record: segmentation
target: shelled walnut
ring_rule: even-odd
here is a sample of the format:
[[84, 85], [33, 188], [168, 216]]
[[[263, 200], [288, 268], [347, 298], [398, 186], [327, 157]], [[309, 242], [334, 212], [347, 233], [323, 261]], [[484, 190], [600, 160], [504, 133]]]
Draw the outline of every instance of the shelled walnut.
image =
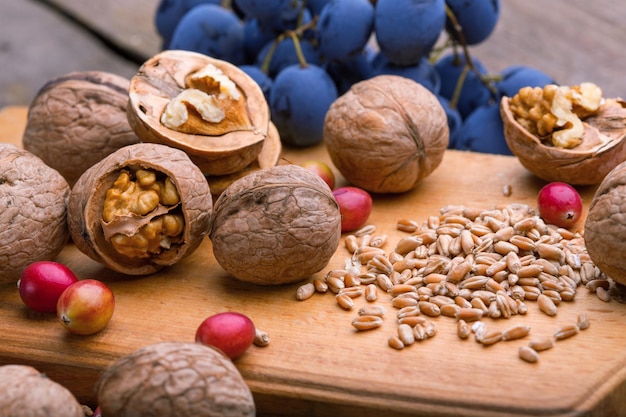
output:
[[164, 144], [184, 150], [205, 175], [219, 176], [235, 173], [245, 168], [258, 158], [268, 133], [270, 120], [269, 107], [259, 85], [243, 71], [230, 63], [190, 51], [168, 50], [154, 56], [145, 62], [131, 79], [129, 94], [128, 119], [136, 134], [144, 141]]
[[26, 126], [22, 140], [24, 148], [41, 158], [47, 165], [57, 170], [71, 186], [86, 169], [117, 149], [130, 144], [138, 143], [139, 139], [129, 125], [126, 112], [128, 98], [129, 79], [115, 74], [99, 71], [76, 71], [50, 80], [42, 86], [29, 106]]
[[183, 151], [163, 145], [142, 143], [120, 149], [90, 168], [79, 178], [70, 195], [68, 210], [69, 228], [71, 236], [78, 249], [97, 261], [118, 272], [131, 275], [145, 275], [175, 263], [189, 255], [198, 247], [208, 230], [212, 206], [212, 199], [209, 186], [204, 176]]
[[505, 138], [512, 152], [528, 170], [545, 181], [561, 181], [576, 185], [599, 184], [607, 173], [626, 157], [626, 102], [619, 98], [613, 99], [603, 98], [601, 89], [593, 83], [582, 83], [577, 86], [558, 86], [550, 84], [544, 87], [523, 87], [514, 97], [502, 97], [500, 106]]

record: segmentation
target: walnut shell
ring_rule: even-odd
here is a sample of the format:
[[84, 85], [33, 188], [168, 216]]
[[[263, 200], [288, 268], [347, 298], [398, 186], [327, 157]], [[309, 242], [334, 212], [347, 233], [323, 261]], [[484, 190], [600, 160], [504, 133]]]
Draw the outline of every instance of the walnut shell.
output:
[[606, 99], [596, 115], [583, 119], [584, 133], [581, 144], [573, 148], [568, 149], [560, 148], [544, 144], [539, 137], [532, 134], [516, 121], [509, 105], [510, 97], [502, 97], [500, 104], [500, 110], [503, 123], [505, 139], [511, 151], [519, 160], [522, 165], [536, 176], [548, 182], [558, 181], [576, 185], [592, 185], [599, 184], [603, 179], [617, 164], [626, 159], [626, 111], [626, 102], [620, 99]]
[[130, 81], [126, 78], [112, 73], [97, 71], [70, 72], [69, 74], [50, 80], [40, 89], [29, 107], [26, 125], [22, 140], [25, 149], [40, 157], [45, 163], [59, 172], [67, 180], [71, 187], [84, 171], [107, 155], [124, 146], [140, 141], [130, 126], [126, 114]]
[[206, 176], [210, 186], [211, 192], [216, 199], [224, 190], [236, 180], [243, 177], [256, 170], [270, 168], [278, 164], [281, 155], [282, 147], [281, 139], [278, 131], [274, 123], [270, 122], [268, 133], [261, 151], [256, 160], [240, 171], [230, 174], [218, 176]]
[[617, 282], [626, 285], [626, 258], [622, 255], [626, 249], [626, 162], [622, 162], [607, 174], [597, 189], [590, 205], [584, 227], [584, 240], [587, 251], [591, 259], [600, 270]]
[[67, 218], [67, 208], [70, 192], [70, 188], [66, 180], [55, 170], [44, 163], [41, 159], [29, 152], [10, 144], [0, 144], [0, 283], [16, 282], [20, 277], [23, 269], [32, 262], [43, 260], [52, 260], [64, 249], [69, 237]]
[[215, 204], [210, 233], [214, 255], [219, 264], [229, 273], [239, 280], [264, 285], [292, 283], [303, 279], [324, 268], [338, 247], [341, 235], [341, 217], [338, 206], [329, 187], [319, 176], [297, 165], [279, 165], [274, 167], [253, 172], [234, 182], [220, 195]]
[[250, 391], [238, 370], [230, 359], [217, 350], [198, 343], [162, 342], [140, 348], [117, 360], [104, 371], [96, 385], [98, 403], [104, 416], [127, 417], [158, 416], [197, 417], [255, 417], [255, 407], [254, 400]]
[[24, 365], [11, 364], [0, 367], [0, 416], [5, 417], [48, 417], [52, 416], [81, 417], [85, 416], [83, 408], [71, 392], [60, 384], [50, 379], [32, 367]]
[[324, 142], [333, 163], [340, 172], [350, 183], [374, 193], [401, 193], [410, 190], [431, 173], [441, 162], [449, 140], [449, 132], [446, 114], [435, 95], [415, 81], [395, 75], [381, 75], [359, 82], [332, 104], [326, 115], [324, 130]]
[[[184, 150], [206, 175], [226, 175], [242, 170], [256, 159], [260, 153], [267, 135], [270, 118], [269, 107], [262, 90], [255, 81], [239, 68], [227, 62], [189, 51], [167, 50], [154, 56], [145, 62], [131, 80], [128, 111], [129, 122], [139, 137], [146, 142], [161, 143]], [[199, 117], [192, 119], [196, 112], [189, 111], [190, 132], [183, 132], [171, 129], [161, 123], [161, 117], [167, 105], [183, 91], [189, 89], [192, 77], [209, 64], [216, 67], [235, 83], [237, 89], [242, 95], [241, 106], [227, 110], [225, 122], [233, 122], [226, 125], [215, 125], [215, 133], [197, 134], [191, 133], [201, 126], [210, 128], [212, 123], [203, 123]]]
[[[212, 199], [209, 186], [204, 176], [198, 168], [183, 151], [160, 144], [141, 143], [121, 148], [87, 170], [78, 180], [71, 192], [68, 207], [68, 219], [70, 234], [78, 249], [93, 259], [118, 272], [131, 275], [143, 275], [153, 273], [166, 266], [172, 265], [189, 255], [199, 246], [209, 227], [212, 208]], [[112, 227], [102, 220], [108, 191], [112, 189], [121, 172], [132, 171], [140, 168], [155, 172], [170, 180], [174, 185], [179, 197], [178, 202], [165, 208], [161, 203], [153, 210], [143, 215], [131, 214], [124, 218], [120, 218], [120, 232], [123, 236], [142, 233], [140, 227], [165, 214], [173, 214], [182, 217], [183, 228], [176, 240], [172, 242], [170, 247], [160, 245], [158, 251], [150, 251], [143, 257], [121, 253], [113, 246], [113, 236], [108, 236], [107, 227]], [[130, 207], [129, 198], [121, 203]]]

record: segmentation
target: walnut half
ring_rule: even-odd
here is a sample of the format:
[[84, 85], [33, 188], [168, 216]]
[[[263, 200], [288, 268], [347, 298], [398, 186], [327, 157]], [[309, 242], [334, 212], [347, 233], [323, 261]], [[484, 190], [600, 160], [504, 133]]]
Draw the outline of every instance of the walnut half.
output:
[[243, 71], [230, 63], [190, 51], [168, 50], [154, 56], [145, 62], [131, 80], [129, 92], [128, 119], [137, 136], [145, 142], [161, 143], [184, 150], [205, 175], [226, 175], [241, 171], [258, 158], [268, 133], [270, 119], [269, 108], [264, 95], [258, 84]]

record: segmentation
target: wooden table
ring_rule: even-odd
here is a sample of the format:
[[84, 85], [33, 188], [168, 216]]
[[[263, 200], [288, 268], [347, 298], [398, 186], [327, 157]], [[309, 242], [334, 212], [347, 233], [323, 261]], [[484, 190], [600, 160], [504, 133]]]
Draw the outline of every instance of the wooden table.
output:
[[[487, 321], [488, 327], [504, 329], [514, 324], [529, 324], [533, 336], [550, 336], [558, 326], [574, 323], [579, 312], [587, 312], [592, 322], [589, 329], [543, 353], [539, 362], [531, 365], [519, 359], [516, 351], [529, 340], [505, 341], [490, 347], [457, 338], [455, 319], [444, 317], [434, 319], [438, 329], [437, 336], [399, 351], [390, 348], [386, 341], [395, 331], [395, 321], [387, 317], [381, 329], [357, 334], [349, 323], [357, 313], [340, 310], [333, 296], [317, 294], [307, 301], [295, 301], [296, 284], [265, 288], [233, 280], [218, 266], [213, 257], [208, 238], [192, 256], [175, 266], [151, 276], [127, 279], [96, 264], [70, 244], [58, 257], [82, 278], [93, 277], [107, 282], [117, 297], [116, 311], [110, 324], [103, 332], [87, 337], [69, 335], [51, 316], [34, 313], [22, 305], [14, 284], [0, 285], [0, 364], [14, 363], [31, 364], [71, 389], [82, 403], [95, 404], [93, 386], [100, 372], [115, 359], [141, 346], [161, 341], [192, 341], [198, 324], [210, 314], [234, 309], [250, 316], [258, 326], [270, 333], [271, 344], [263, 348], [254, 346], [235, 362], [254, 394], [259, 416], [353, 416], [374, 415], [397, 416], [626, 416], [626, 306], [613, 301], [606, 303], [579, 287], [575, 302], [561, 302], [556, 318], [539, 313], [535, 302], [530, 302], [528, 315]], [[398, 196], [377, 196], [370, 222], [389, 235], [390, 245], [405, 234], [394, 229], [399, 217], [423, 221], [448, 204], [488, 208], [501, 203], [526, 203], [534, 206], [537, 192], [543, 183], [528, 173], [513, 157], [447, 151], [441, 166], [414, 191]], [[0, 114], [0, 140], [19, 144], [25, 120], [25, 108], [6, 108]], [[285, 151], [285, 157], [295, 163], [316, 158], [328, 160], [323, 148]], [[343, 266], [348, 252], [341, 246], [323, 273]], [[580, 189], [587, 207], [594, 190], [590, 187]], [[505, 196], [502, 189], [510, 185], [513, 194]], [[387, 306], [389, 301], [383, 296], [380, 305]]]

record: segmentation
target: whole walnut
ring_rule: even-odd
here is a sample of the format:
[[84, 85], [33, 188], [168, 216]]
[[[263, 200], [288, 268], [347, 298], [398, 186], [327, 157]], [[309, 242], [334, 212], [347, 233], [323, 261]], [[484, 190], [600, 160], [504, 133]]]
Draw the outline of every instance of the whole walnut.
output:
[[119, 149], [88, 169], [79, 179], [71, 191], [68, 207], [68, 221], [70, 234], [77, 248], [98, 262], [117, 272], [132, 275], [146, 275], [176, 263], [191, 254], [201, 243], [209, 228], [212, 206], [212, 198], [206, 178], [184, 151], [163, 145], [150, 143], [139, 143]]
[[5, 417], [85, 417], [83, 408], [71, 392], [60, 384], [50, 379], [36, 369], [25, 365], [12, 364], [0, 366], [0, 416]]
[[129, 98], [128, 91], [131, 81], [117, 74], [99, 71], [82, 71], [69, 73], [50, 80], [42, 86], [29, 106], [26, 126], [22, 141], [24, 148], [38, 156], [48, 165], [59, 171], [71, 186], [86, 169], [117, 149], [127, 145], [139, 142], [127, 119], [126, 109]]
[[55, 170], [44, 163], [41, 159], [29, 152], [10, 144], [0, 144], [0, 283], [16, 282], [20, 277], [23, 269], [32, 262], [43, 260], [52, 260], [64, 249], [69, 237], [67, 218], [67, 208], [70, 192], [70, 188], [66, 180]]
[[324, 130], [324, 142], [333, 164], [350, 183], [374, 193], [401, 193], [412, 189], [441, 163], [449, 141], [449, 132], [446, 113], [435, 95], [415, 81], [395, 75], [381, 75], [356, 83], [333, 103], [326, 114]]
[[127, 417], [175, 416], [180, 417], [251, 417], [255, 415], [255, 404], [251, 392], [233, 362], [220, 351], [199, 343], [169, 342], [162, 342], [140, 348], [117, 360], [104, 371], [96, 385], [98, 403], [104, 416]]
[[239, 280], [265, 285], [292, 283], [303, 279], [323, 269], [337, 249], [341, 235], [341, 217], [337, 203], [328, 185], [317, 175], [297, 165], [279, 165], [274, 167], [253, 172], [233, 182], [220, 196], [215, 203], [211, 224], [210, 237], [215, 258], [225, 270]]
[[584, 226], [584, 239], [587, 251], [591, 259], [600, 270], [617, 282], [626, 285], [626, 259], [623, 255], [626, 250], [626, 162], [622, 162], [609, 172], [600, 184], [591, 202]]

